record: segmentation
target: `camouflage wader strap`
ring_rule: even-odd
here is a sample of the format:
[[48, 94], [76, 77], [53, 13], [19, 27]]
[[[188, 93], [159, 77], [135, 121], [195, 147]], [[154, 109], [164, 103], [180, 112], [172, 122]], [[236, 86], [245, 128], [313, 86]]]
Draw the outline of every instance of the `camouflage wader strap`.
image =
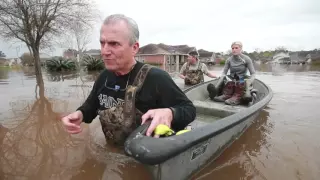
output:
[[136, 109], [135, 104], [136, 94], [141, 88], [149, 71], [152, 67], [150, 65], [144, 64], [142, 68], [139, 71], [134, 80], [133, 84], [128, 86], [127, 91], [126, 90], [124, 101], [125, 101], [124, 105], [124, 109], [123, 113], [125, 124], [128, 125], [132, 124], [135, 119], [136, 113]]
[[122, 146], [125, 140], [130, 134], [138, 125], [141, 120], [142, 113], [136, 108], [135, 103], [136, 98], [136, 94], [141, 88], [149, 71], [153, 67], [148, 65], [143, 65], [145, 66], [141, 67], [134, 80], [133, 84], [128, 86], [125, 93], [124, 104], [113, 107], [99, 112], [102, 129], [105, 136], [108, 144], [110, 143], [115, 144]]
[[200, 61], [199, 64], [196, 70], [189, 70], [190, 65], [188, 62], [186, 68], [186, 73], [185, 84], [190, 85], [194, 85], [199, 83], [204, 82], [204, 79], [202, 71], [202, 64]]
[[203, 64], [200, 62], [199, 61], [198, 72], [199, 74], [200, 72], [199, 76], [201, 76], [201, 82], [204, 82], [204, 77], [202, 72], [202, 68]]
[[200, 72], [202, 69], [202, 64], [203, 63], [199, 62], [198, 69]]
[[190, 63], [187, 63], [186, 69], [188, 72], [190, 65]]

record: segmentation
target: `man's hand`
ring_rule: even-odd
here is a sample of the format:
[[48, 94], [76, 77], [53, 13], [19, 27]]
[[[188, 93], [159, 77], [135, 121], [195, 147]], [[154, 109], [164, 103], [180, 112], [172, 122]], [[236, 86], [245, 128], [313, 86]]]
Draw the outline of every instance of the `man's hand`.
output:
[[181, 74], [179, 74], [179, 76], [181, 79], [185, 79], [185, 76]]
[[217, 76], [212, 72], [208, 72], [207, 76], [211, 77], [212, 78], [218, 78], [218, 76]]
[[[155, 129], [159, 124], [163, 124], [168, 126], [169, 128], [171, 127], [171, 123], [173, 119], [173, 115], [171, 109], [167, 108], [163, 108], [161, 109], [155, 109], [147, 111], [142, 117], [142, 124], [144, 124], [148, 119], [152, 119], [151, 123], [146, 133], [147, 136], [150, 136]], [[158, 135], [153, 136], [157, 138], [160, 136]]]
[[81, 123], [83, 118], [83, 115], [81, 111], [77, 111], [65, 116], [61, 119], [63, 124], [65, 127], [68, 133], [72, 134], [76, 134], [81, 132], [82, 130], [80, 126]]

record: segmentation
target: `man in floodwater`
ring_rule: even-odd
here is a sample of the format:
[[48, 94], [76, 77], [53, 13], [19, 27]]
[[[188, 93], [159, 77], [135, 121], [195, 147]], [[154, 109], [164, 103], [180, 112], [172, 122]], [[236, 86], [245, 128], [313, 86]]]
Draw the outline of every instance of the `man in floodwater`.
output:
[[[216, 85], [210, 84], [208, 85], [207, 89], [209, 93], [210, 98], [215, 101], [221, 102], [225, 102], [226, 104], [233, 105], [237, 105], [241, 103], [241, 98], [250, 98], [250, 90], [252, 87], [252, 83], [255, 78], [255, 71], [252, 60], [247, 56], [242, 53], [242, 47], [243, 47], [241, 42], [233, 42], [231, 46], [232, 50], [232, 56], [227, 59], [221, 76], [217, 84]], [[220, 89], [222, 89], [222, 95], [216, 96]], [[250, 73], [250, 76], [247, 76], [247, 69]], [[230, 75], [227, 75], [228, 70], [230, 70]]]
[[204, 76], [203, 74], [207, 75], [207, 76], [212, 78], [216, 78], [216, 77], [213, 73], [209, 72], [207, 66], [199, 61], [199, 54], [197, 50], [193, 50], [195, 51], [191, 51], [188, 55], [188, 62], [184, 63], [180, 71], [179, 77], [183, 79], [184, 79], [185, 85], [194, 85], [204, 82]]
[[139, 31], [138, 26], [134, 20], [123, 15], [116, 14], [110, 16], [105, 19], [101, 27], [100, 34], [101, 54], [106, 68], [99, 76], [95, 82], [92, 90], [83, 105], [79, 107], [76, 111], [62, 118], [63, 123], [68, 132], [72, 134], [81, 132], [80, 124], [83, 122], [90, 123], [98, 114], [101, 122], [102, 129], [108, 143], [122, 145], [127, 137], [135, 128], [151, 119], [151, 123], [147, 131], [147, 136], [151, 135], [157, 125], [163, 124], [177, 130], [183, 129], [191, 122], [195, 119], [196, 110], [193, 104], [175, 83], [168, 73], [158, 68], [136, 61], [135, 56], [139, 49]]

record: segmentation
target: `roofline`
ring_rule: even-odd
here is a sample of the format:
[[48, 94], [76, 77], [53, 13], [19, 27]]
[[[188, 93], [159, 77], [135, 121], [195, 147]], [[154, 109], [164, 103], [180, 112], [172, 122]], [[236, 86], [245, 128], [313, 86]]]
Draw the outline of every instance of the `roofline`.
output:
[[174, 53], [176, 54], [164, 53], [157, 53], [155, 54], [137, 54], [134, 56], [150, 56], [163, 55], [189, 55], [187, 54], [180, 54]]

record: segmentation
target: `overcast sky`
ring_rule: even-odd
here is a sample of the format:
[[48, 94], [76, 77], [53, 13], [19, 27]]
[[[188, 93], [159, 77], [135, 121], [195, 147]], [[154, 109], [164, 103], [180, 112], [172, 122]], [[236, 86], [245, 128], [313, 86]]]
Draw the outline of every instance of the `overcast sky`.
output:
[[[227, 51], [230, 47], [232, 41], [242, 41], [244, 45], [244, 50], [250, 52], [257, 48], [264, 50], [273, 49], [278, 46], [284, 46], [292, 50], [311, 49], [320, 48], [320, 0], [218, 0], [163, 0], [159, 1], [141, 0], [119, 0], [115, 1], [107, 0], [96, 0], [99, 7], [102, 12], [103, 17], [115, 13], [122, 13], [135, 19], [139, 25], [140, 33], [140, 46], [150, 43], [163, 43], [171, 45], [187, 44], [190, 46], [195, 46], [199, 49], [201, 48], [212, 51]], [[92, 42], [88, 48], [99, 48], [99, 30], [100, 24], [97, 24], [96, 28], [92, 35]], [[10, 57], [16, 56], [16, 49], [7, 44], [2, 42], [0, 45], [0, 49]], [[48, 55], [61, 55], [62, 50], [58, 48], [53, 52], [49, 52]], [[27, 50], [23, 48], [20, 50], [20, 54]]]

